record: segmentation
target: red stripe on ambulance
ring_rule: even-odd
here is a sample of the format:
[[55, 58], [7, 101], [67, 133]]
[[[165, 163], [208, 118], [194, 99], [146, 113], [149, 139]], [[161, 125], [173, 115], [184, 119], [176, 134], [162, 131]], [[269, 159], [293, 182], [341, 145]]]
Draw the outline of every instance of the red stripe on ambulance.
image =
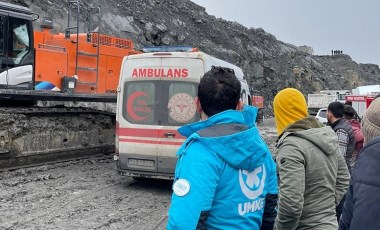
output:
[[175, 145], [179, 146], [182, 145], [183, 142], [177, 142], [163, 141], [149, 140], [133, 139], [125, 138], [121, 138], [120, 137], [119, 142], [136, 143], [152, 144], [167, 145]]
[[123, 128], [119, 127], [117, 130], [116, 134], [119, 136], [129, 136], [140, 137], [159, 138], [168, 138], [167, 134], [174, 134], [174, 137], [170, 138], [171, 139], [178, 139], [185, 140], [186, 138], [180, 134], [177, 130], [151, 129], [131, 128]]

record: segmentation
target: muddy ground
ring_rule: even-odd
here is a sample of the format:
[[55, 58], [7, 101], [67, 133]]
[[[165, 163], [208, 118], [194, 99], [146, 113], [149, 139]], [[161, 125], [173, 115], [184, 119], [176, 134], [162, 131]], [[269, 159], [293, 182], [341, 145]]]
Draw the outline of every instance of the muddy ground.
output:
[[[171, 188], [171, 181], [154, 180], [136, 181], [132, 178], [119, 176], [116, 172], [113, 160], [96, 158], [55, 164], [0, 173], [0, 229], [165, 229], [167, 218], [167, 211], [170, 204]], [[259, 126], [264, 138], [272, 148], [275, 132], [273, 128], [273, 121], [267, 120]]]

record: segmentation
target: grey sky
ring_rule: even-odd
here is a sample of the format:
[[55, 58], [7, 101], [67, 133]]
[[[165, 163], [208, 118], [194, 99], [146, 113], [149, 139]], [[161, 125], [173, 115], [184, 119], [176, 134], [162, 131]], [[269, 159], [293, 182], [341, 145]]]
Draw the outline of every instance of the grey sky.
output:
[[353, 60], [359, 63], [369, 63], [380, 64], [380, 0], [287, 0], [289, 1], [278, 0], [191, 0], [194, 2], [205, 7], [208, 14], [223, 18], [227, 20], [239, 22], [247, 27], [262, 28], [266, 31], [276, 36], [278, 40], [296, 45], [307, 45], [312, 47], [316, 55], [331, 54], [331, 49], [338, 49], [351, 56]]

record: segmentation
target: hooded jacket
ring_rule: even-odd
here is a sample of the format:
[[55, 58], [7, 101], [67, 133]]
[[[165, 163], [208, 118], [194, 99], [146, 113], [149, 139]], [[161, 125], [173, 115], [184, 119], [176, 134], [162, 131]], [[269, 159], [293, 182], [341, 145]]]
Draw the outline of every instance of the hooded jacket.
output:
[[335, 208], [339, 203], [347, 189], [349, 180], [349, 173], [344, 160], [338, 149], [337, 141], [337, 137], [333, 130], [329, 127], [325, 127], [313, 117], [308, 117], [295, 122], [287, 127], [281, 135], [277, 144], [278, 149], [276, 159], [279, 176], [279, 192], [278, 213], [275, 225], [275, 229], [284, 229], [288, 230], [295, 229], [337, 229], [337, 223], [335, 213]]
[[339, 229], [344, 230], [359, 230], [363, 229], [368, 230], [375, 230], [379, 229], [380, 223], [379, 212], [380, 214], [380, 207], [379, 203], [380, 197], [380, 167], [379, 169], [380, 161], [380, 137], [376, 137], [368, 142], [364, 147], [361, 152], [358, 160], [353, 171], [342, 214], [339, 224]]
[[[175, 171], [175, 180], [173, 186], [173, 192], [167, 228], [168, 229], [259, 229], [262, 223], [262, 217], [268, 203], [266, 199], [268, 194], [277, 195], [277, 188], [276, 167], [267, 146], [260, 136], [255, 124], [257, 109], [250, 106], [244, 106], [244, 111], [228, 110], [215, 115], [204, 121], [184, 126], [177, 131], [188, 138], [177, 152], [178, 159]], [[270, 202], [274, 212], [277, 199]], [[277, 214], [272, 212], [272, 222]]]
[[358, 152], [363, 148], [364, 140], [364, 136], [361, 130], [361, 126], [359, 121], [355, 119], [349, 119], [351, 120], [347, 120], [353, 130], [354, 134], [355, 142], [355, 151]]

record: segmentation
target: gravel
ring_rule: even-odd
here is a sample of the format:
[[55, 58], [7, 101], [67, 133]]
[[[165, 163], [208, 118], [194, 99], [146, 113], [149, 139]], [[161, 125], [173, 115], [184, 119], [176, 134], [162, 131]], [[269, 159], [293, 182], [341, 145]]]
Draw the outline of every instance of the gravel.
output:
[[[103, 159], [95, 158], [48, 165], [0, 173], [0, 229], [127, 229], [164, 229], [167, 221], [167, 213], [170, 203], [172, 181], [158, 180], [135, 180], [129, 177], [124, 177], [116, 174], [115, 165], [112, 159]], [[259, 126], [263, 137], [273, 150], [275, 136], [275, 131], [273, 127], [273, 120], [267, 120]]]
[[148, 180], [136, 181], [130, 178], [119, 176], [116, 172], [113, 160], [82, 160], [53, 165], [7, 172], [0, 174], [0, 213], [0, 229], [165, 229], [167, 209], [170, 203], [171, 187], [171, 181]]

